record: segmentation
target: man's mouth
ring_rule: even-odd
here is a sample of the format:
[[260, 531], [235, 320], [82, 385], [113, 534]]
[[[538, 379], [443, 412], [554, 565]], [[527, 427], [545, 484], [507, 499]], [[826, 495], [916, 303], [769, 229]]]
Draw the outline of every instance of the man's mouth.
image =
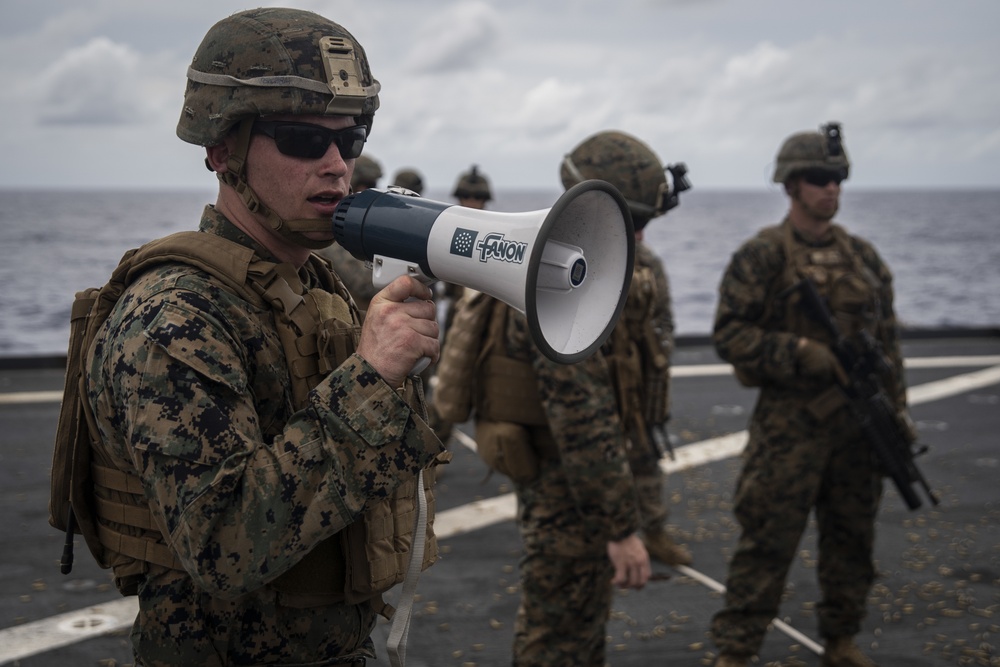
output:
[[310, 197], [308, 201], [319, 204], [324, 205], [329, 205], [336, 204], [340, 200], [340, 196], [330, 195], [318, 195], [320, 196]]

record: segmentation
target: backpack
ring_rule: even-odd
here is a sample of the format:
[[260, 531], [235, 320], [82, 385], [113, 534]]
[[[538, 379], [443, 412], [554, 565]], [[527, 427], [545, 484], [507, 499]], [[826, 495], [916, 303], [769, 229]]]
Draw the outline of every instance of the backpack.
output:
[[72, 571], [74, 538], [75, 533], [83, 535], [92, 552], [100, 546], [96, 526], [96, 516], [92, 507], [86, 507], [75, 501], [79, 498], [94, 497], [92, 492], [80, 497], [79, 491], [92, 489], [91, 454], [92, 427], [89, 412], [85, 407], [84, 370], [88, 352], [97, 332], [110, 313], [124, 289], [124, 283], [116, 280], [117, 272], [103, 289], [89, 288], [76, 293], [71, 311], [69, 340], [66, 361], [66, 370], [62, 401], [57, 425], [50, 485], [49, 524], [66, 534], [60, 565], [61, 573], [66, 574]]
[[[123, 556], [153, 562], [175, 569], [184, 569], [163, 542], [112, 532], [98, 525], [94, 474], [101, 474], [100, 484], [118, 491], [142, 495], [141, 485], [120, 471], [93, 465], [92, 443], [96, 441], [98, 433], [86, 396], [86, 367], [89, 351], [98, 333], [131, 281], [134, 272], [163, 259], [150, 255], [149, 248], [165, 246], [169, 256], [178, 260], [178, 252], [187, 256], [186, 261], [218, 275], [227, 276], [227, 271], [211, 270], [217, 258], [225, 265], [229, 264], [216, 246], [229, 243], [221, 238], [194, 232], [182, 232], [172, 236], [182, 244], [181, 251], [168, 237], [126, 252], [106, 284], [100, 288], [88, 288], [76, 293], [72, 307], [63, 396], [56, 430], [50, 483], [49, 524], [66, 534], [59, 568], [64, 575], [71, 572], [73, 563], [74, 535], [82, 535], [91, 553], [103, 568], [121, 564]], [[123, 509], [153, 534], [159, 532], [147, 510], [129, 506]], [[202, 250], [189, 254], [183, 251], [193, 241]], [[130, 587], [127, 577], [116, 577], [116, 585]], [[237, 258], [230, 263], [240, 265], [242, 260]]]

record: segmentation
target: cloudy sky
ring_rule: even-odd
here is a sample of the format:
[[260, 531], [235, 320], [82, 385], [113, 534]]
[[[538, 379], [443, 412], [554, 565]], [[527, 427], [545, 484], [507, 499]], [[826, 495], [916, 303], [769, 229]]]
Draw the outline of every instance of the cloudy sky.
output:
[[[369, 0], [288, 0], [287, 4], [316, 11], [346, 25], [363, 44], [384, 91], [367, 152], [380, 161], [387, 176], [402, 166], [417, 166], [431, 187], [450, 188], [459, 172], [477, 162], [498, 188], [558, 188], [558, 165], [562, 155], [593, 132], [617, 128], [646, 140], [665, 162], [685, 161], [698, 188], [766, 188], [775, 152], [785, 135], [833, 120], [842, 121], [855, 187], [1000, 187], [1000, 2], [989, 0], [842, 0], [827, 2], [780, 0]], [[180, 111], [186, 67], [206, 30], [221, 17], [255, 4], [228, 0], [149, 2], [126, 0], [0, 0], [0, 102], [0, 187], [213, 188], [215, 181], [200, 163], [204, 152], [177, 139], [173, 131]]]

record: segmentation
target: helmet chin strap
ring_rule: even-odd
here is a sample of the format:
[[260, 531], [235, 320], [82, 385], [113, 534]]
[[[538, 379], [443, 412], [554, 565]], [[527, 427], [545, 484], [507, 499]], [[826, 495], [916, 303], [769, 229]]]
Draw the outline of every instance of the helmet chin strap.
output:
[[226, 173], [217, 173], [218, 179], [233, 188], [251, 213], [261, 215], [271, 229], [293, 244], [315, 250], [328, 247], [334, 243], [333, 239], [327, 240], [315, 240], [304, 235], [308, 232], [332, 232], [332, 221], [324, 219], [306, 219], [284, 220], [268, 207], [263, 202], [249, 185], [246, 173], [246, 162], [254, 119], [246, 118], [239, 123], [235, 146], [228, 159]]

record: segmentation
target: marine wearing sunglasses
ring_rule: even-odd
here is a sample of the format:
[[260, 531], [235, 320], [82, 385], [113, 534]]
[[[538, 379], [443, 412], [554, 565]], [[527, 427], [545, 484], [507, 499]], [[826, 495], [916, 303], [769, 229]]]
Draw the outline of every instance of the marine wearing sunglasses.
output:
[[334, 130], [314, 124], [289, 121], [271, 121], [255, 120], [252, 131], [255, 134], [263, 134], [272, 138], [279, 152], [287, 156], [303, 159], [319, 159], [325, 155], [331, 144], [336, 145], [343, 160], [354, 159], [361, 155], [367, 136], [367, 131], [365, 125], [358, 125], [338, 130]]

